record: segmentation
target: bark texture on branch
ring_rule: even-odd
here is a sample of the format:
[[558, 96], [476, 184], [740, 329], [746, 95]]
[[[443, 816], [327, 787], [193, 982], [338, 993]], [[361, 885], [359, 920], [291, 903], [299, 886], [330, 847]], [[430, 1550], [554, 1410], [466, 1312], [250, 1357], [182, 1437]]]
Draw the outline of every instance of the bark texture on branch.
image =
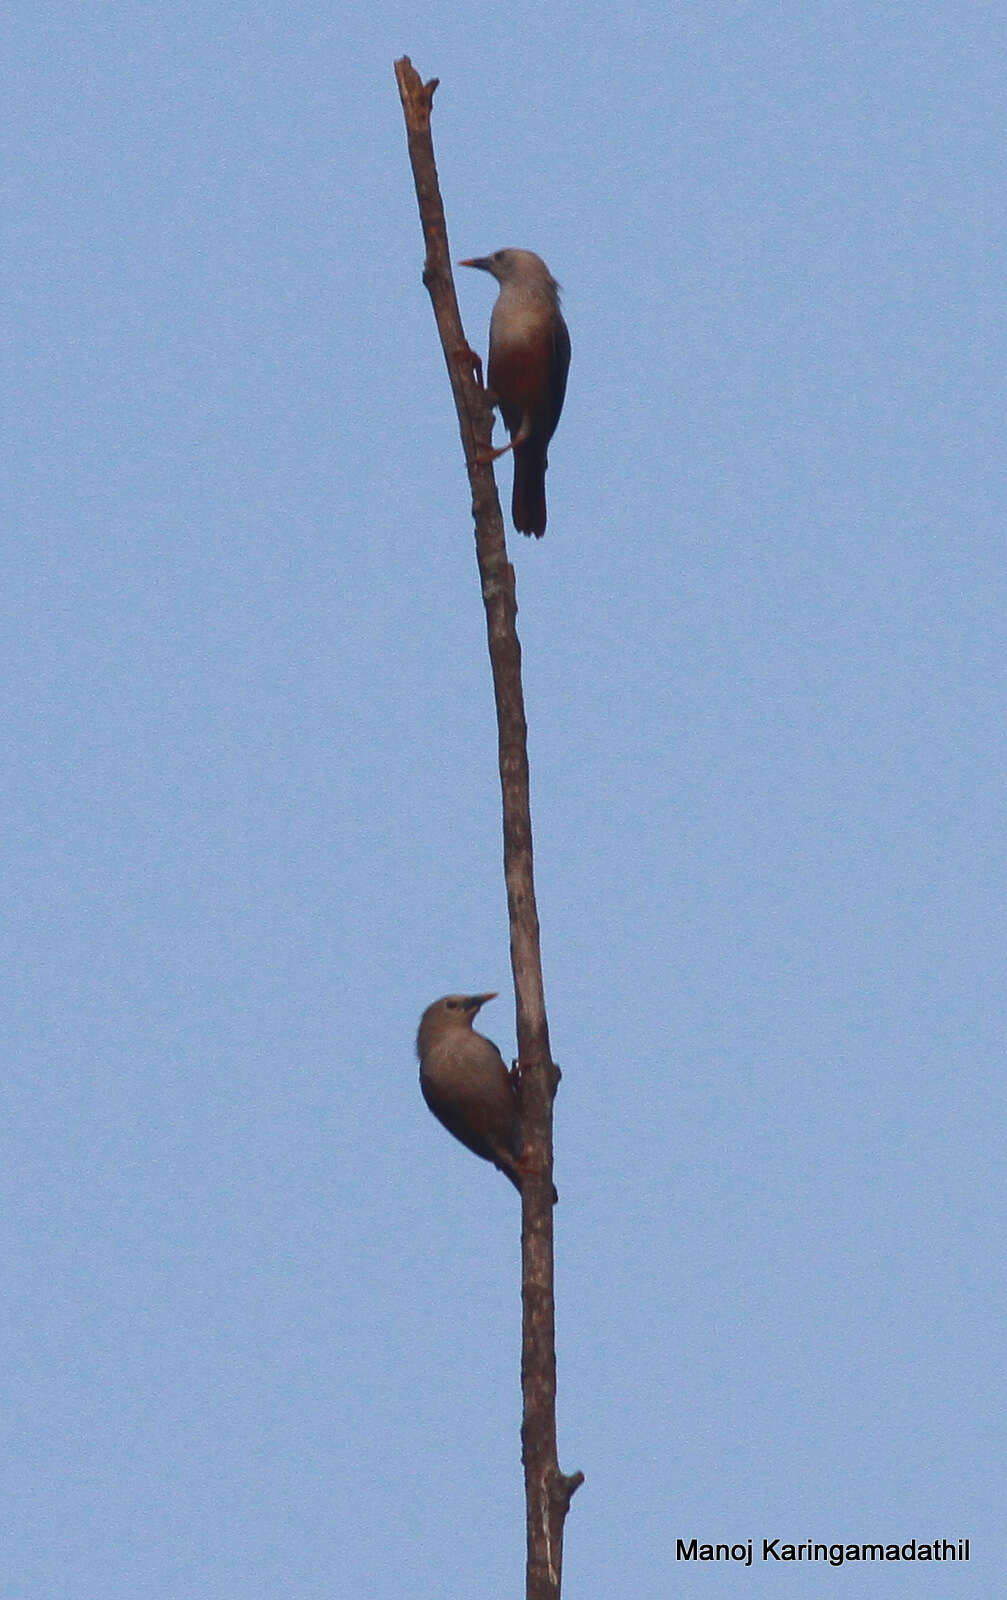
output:
[[563, 1528], [571, 1497], [584, 1477], [562, 1475], [557, 1460], [552, 1173], [552, 1108], [559, 1077], [550, 1052], [534, 887], [527, 748], [514, 572], [507, 558], [503, 519], [491, 464], [484, 463], [492, 435], [492, 409], [481, 381], [481, 368], [465, 337], [455, 295], [445, 221], [434, 159], [430, 122], [436, 80], [424, 84], [406, 56], [395, 63], [426, 249], [423, 281], [430, 294], [452, 386], [471, 488], [477, 560], [484, 604], [497, 715], [503, 815], [503, 838], [518, 1046], [518, 1079], [525, 1161], [529, 1171], [522, 1190], [522, 1447], [527, 1509], [527, 1600], [560, 1600]]

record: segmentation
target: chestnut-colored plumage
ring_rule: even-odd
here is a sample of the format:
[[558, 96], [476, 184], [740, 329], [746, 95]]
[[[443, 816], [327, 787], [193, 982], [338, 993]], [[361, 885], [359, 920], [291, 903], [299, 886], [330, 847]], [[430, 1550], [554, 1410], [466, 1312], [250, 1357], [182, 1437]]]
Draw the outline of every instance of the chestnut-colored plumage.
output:
[[488, 385], [497, 398], [512, 443], [493, 451], [493, 458], [514, 450], [513, 519], [517, 531], [541, 537], [546, 529], [545, 479], [548, 445], [558, 423], [564, 401], [571, 350], [569, 333], [560, 310], [559, 287], [541, 258], [528, 250], [507, 248], [484, 258], [472, 258], [459, 264], [483, 269], [495, 277], [501, 287], [491, 316]]
[[431, 1004], [422, 1015], [417, 1036], [417, 1052], [420, 1062], [420, 1086], [428, 1107], [448, 1130], [477, 1155], [495, 1164], [521, 1190], [520, 1141], [517, 1101], [508, 1071], [496, 1045], [473, 1029], [473, 1019], [483, 1004], [496, 996], [492, 992], [470, 996], [448, 995]]

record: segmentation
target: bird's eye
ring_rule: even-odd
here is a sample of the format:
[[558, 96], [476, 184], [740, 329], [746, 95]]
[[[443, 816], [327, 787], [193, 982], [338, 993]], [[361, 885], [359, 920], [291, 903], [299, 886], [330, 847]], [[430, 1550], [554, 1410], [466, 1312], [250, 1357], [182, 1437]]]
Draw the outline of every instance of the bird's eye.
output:
[[502, 250], [495, 252], [492, 259], [497, 262], [502, 261], [504, 252]]
[[445, 1002], [448, 1009], [458, 1009], [458, 1001], [454, 999], [449, 999]]

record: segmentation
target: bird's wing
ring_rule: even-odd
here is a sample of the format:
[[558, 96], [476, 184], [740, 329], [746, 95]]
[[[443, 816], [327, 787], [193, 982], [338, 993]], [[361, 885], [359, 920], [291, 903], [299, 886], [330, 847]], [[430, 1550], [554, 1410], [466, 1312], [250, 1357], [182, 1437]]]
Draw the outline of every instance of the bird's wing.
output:
[[562, 316], [557, 312], [553, 327], [553, 344], [550, 374], [548, 429], [547, 437], [551, 438], [559, 421], [564, 401], [571, 355], [571, 343], [568, 329]]

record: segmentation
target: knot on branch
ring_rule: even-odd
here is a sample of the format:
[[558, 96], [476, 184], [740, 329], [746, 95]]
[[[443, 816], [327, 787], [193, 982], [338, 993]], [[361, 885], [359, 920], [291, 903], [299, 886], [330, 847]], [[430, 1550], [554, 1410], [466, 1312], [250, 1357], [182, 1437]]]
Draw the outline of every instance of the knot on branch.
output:
[[565, 1475], [558, 1472], [554, 1475], [550, 1489], [550, 1498], [553, 1504], [564, 1516], [568, 1510], [573, 1495], [585, 1480], [583, 1473], [579, 1471], [571, 1475]]
[[[547, 1064], [546, 1079], [547, 1085], [551, 1098], [555, 1098], [562, 1075], [559, 1064], [551, 1061]], [[510, 1072], [511, 1081], [516, 1093], [521, 1094], [522, 1082], [525, 1072], [519, 1059], [512, 1061]]]

